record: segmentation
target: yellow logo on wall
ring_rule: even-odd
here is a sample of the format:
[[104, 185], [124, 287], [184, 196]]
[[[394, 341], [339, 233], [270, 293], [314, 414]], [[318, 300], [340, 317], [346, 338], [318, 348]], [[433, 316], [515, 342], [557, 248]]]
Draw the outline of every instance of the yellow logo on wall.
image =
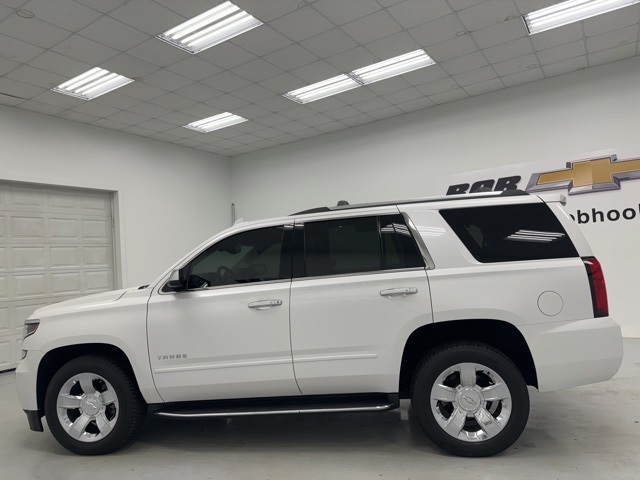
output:
[[618, 161], [616, 155], [608, 157], [566, 163], [566, 169], [533, 174], [526, 189], [527, 192], [543, 191], [567, 188], [570, 195], [577, 194], [620, 189], [620, 180], [640, 179], [640, 159], [634, 159]]

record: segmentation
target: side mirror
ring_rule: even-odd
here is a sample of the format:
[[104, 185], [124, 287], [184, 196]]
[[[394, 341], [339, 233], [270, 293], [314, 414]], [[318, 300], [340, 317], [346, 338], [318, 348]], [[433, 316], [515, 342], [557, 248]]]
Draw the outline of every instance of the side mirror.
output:
[[181, 269], [180, 270], [176, 269], [172, 273], [170, 277], [165, 286], [166, 290], [176, 292], [186, 290], [186, 279], [183, 277]]

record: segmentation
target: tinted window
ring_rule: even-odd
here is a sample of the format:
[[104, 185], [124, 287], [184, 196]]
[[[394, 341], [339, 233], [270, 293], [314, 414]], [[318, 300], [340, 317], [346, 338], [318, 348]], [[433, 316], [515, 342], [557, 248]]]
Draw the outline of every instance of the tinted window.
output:
[[559, 221], [546, 204], [541, 203], [440, 210], [441, 214], [473, 256], [480, 262], [499, 262], [573, 257], [578, 256], [576, 249]]
[[378, 217], [366, 217], [304, 223], [304, 257], [302, 261], [302, 268], [295, 267], [296, 276], [325, 276], [406, 268], [423, 267], [424, 262], [410, 233], [401, 215], [390, 215]]
[[190, 265], [191, 273], [189, 280], [189, 288], [198, 288], [206, 286], [215, 286], [266, 281], [290, 278], [290, 264], [283, 256], [283, 242], [285, 231], [285, 227], [272, 227], [240, 233], [222, 240], [211, 247], [197, 257]]

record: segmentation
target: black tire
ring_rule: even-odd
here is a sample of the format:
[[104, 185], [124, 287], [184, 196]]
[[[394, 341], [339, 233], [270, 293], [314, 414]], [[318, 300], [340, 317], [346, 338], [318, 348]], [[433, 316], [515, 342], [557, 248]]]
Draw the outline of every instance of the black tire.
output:
[[[48, 386], [45, 397], [45, 414], [48, 426], [56, 440], [66, 449], [79, 455], [98, 455], [110, 453], [119, 449], [131, 439], [141, 427], [146, 415], [147, 406], [141, 395], [134, 379], [130, 373], [110, 357], [98, 355], [85, 355], [69, 361], [56, 372]], [[58, 414], [57, 400], [64, 386], [73, 385], [70, 395], [75, 397], [84, 395], [77, 385], [70, 380], [81, 374], [88, 374], [99, 379], [90, 380], [98, 395], [105, 384], [112, 388], [117, 401], [104, 407], [107, 411], [106, 416], [113, 424], [110, 430], [103, 434], [95, 420], [82, 429], [90, 441], [77, 440], [69, 434]], [[83, 414], [83, 409], [63, 408], [68, 420], [72, 422]], [[91, 435], [97, 435], [102, 437], [91, 441]], [[84, 408], [93, 408], [93, 404], [87, 407], [85, 402]]]
[[[435, 349], [425, 356], [417, 368], [412, 382], [411, 393], [412, 407], [422, 430], [437, 446], [454, 455], [469, 457], [481, 457], [494, 455], [508, 448], [519, 438], [525, 427], [529, 416], [529, 397], [526, 383], [521, 373], [511, 360], [499, 351], [485, 344], [466, 341], [447, 344]], [[477, 389], [482, 389], [482, 382], [490, 382], [490, 377], [480, 367], [492, 370], [491, 375], [497, 374], [508, 388], [510, 399], [502, 400], [486, 401], [484, 397], [462, 392], [462, 371], [451, 373], [452, 369], [462, 364], [476, 364], [477, 369], [473, 369]], [[485, 434], [488, 438], [472, 441], [468, 440], [475, 430], [482, 430], [480, 424], [475, 418], [475, 413], [466, 411], [475, 407], [478, 399], [486, 412], [490, 407], [496, 410], [495, 416], [500, 416], [501, 412], [509, 414], [505, 422], [489, 421], [492, 427], [503, 423], [498, 433]], [[443, 378], [452, 385], [446, 385], [454, 390], [456, 401], [452, 402], [432, 400], [431, 391], [437, 381]], [[450, 421], [457, 411], [464, 416], [464, 424], [457, 437], [447, 432], [441, 424], [445, 420]], [[461, 387], [455, 387], [458, 379]], [[445, 372], [450, 373], [445, 378]]]

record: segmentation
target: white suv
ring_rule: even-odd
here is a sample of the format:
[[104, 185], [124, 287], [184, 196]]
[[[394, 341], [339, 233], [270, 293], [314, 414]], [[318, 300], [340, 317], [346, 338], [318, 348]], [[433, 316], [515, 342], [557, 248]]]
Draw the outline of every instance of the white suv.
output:
[[81, 298], [38, 309], [26, 323], [22, 358], [16, 376], [18, 394], [32, 430], [41, 431], [43, 414], [58, 443], [77, 454], [104, 454], [122, 447], [140, 428], [148, 408], [156, 415], [178, 418], [303, 413], [385, 411], [399, 407], [400, 398], [410, 398], [419, 424], [434, 443], [451, 454], [486, 457], [513, 445], [525, 427], [529, 412], [528, 385], [548, 391], [607, 380], [617, 372], [623, 355], [620, 328], [609, 316], [603, 272], [578, 228], [562, 208], [563, 196], [541, 198], [516, 191], [317, 209], [282, 218], [235, 225], [194, 250], [148, 286]]

